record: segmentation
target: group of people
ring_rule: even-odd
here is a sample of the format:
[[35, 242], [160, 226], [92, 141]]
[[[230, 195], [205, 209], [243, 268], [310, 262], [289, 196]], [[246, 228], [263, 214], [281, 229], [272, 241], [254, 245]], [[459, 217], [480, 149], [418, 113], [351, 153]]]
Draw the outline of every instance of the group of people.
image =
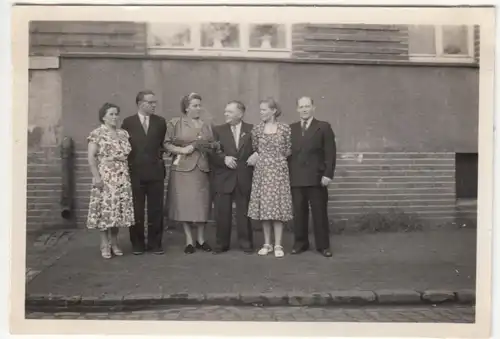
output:
[[[101, 256], [107, 259], [122, 255], [117, 236], [120, 228], [129, 228], [133, 254], [140, 255], [147, 251], [157, 254], [164, 254], [162, 242], [164, 209], [169, 220], [182, 222], [186, 241], [184, 252], [190, 255], [198, 250], [217, 254], [227, 252], [230, 248], [233, 202], [236, 207], [236, 225], [238, 245], [245, 253], [254, 253], [254, 238], [251, 220], [261, 222], [264, 235], [264, 243], [258, 251], [259, 256], [273, 253], [277, 257], [285, 256], [282, 241], [284, 223], [293, 220], [294, 245], [291, 254], [298, 254], [309, 250], [308, 223], [311, 210], [316, 250], [325, 257], [331, 257], [327, 209], [328, 195], [327, 187], [333, 178], [336, 164], [336, 145], [334, 133], [329, 123], [314, 118], [315, 105], [311, 97], [302, 97], [297, 100], [298, 121], [289, 125], [278, 121], [282, 113], [277, 102], [271, 98], [260, 101], [260, 123], [254, 126], [244, 121], [246, 106], [238, 100], [228, 102], [224, 111], [225, 123], [216, 127], [202, 118], [202, 97], [195, 92], [181, 98], [181, 115], [168, 121], [155, 113], [157, 102], [153, 91], [140, 91], [136, 98], [137, 114], [127, 117], [119, 125], [120, 107], [106, 102], [99, 112], [100, 126], [92, 131], [88, 138], [88, 159], [93, 179], [86, 227], [101, 230]], [[205, 227], [211, 216], [213, 197], [216, 228], [216, 243], [213, 249], [205, 239]], [[166, 170], [163, 158], [165, 153], [172, 157], [165, 204], [164, 193]], [[147, 242], [145, 238], [145, 209], [147, 203]]]

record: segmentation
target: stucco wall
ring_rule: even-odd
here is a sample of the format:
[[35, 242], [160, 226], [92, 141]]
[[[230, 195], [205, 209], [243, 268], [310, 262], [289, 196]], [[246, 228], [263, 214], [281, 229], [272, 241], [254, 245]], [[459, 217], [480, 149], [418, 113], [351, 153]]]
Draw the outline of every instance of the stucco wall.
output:
[[83, 141], [90, 128], [96, 124], [97, 109], [106, 101], [113, 101], [122, 107], [124, 116], [135, 113], [135, 95], [140, 89], [149, 88], [157, 92], [159, 101], [158, 113], [168, 118], [179, 114], [179, 101], [182, 95], [195, 91], [203, 95], [205, 107], [217, 123], [222, 122], [222, 113], [225, 103], [232, 99], [241, 99], [248, 107], [247, 120], [253, 123], [258, 122], [258, 99], [272, 95], [282, 104], [284, 122], [296, 121], [295, 100], [300, 95], [311, 95], [316, 101], [318, 118], [329, 121], [337, 134], [339, 151], [358, 152], [417, 151], [428, 152], [477, 152], [478, 96], [478, 70], [474, 68], [346, 65], [326, 64], [293, 64], [272, 62], [149, 60], [62, 59], [61, 68], [63, 82], [63, 104], [65, 133], [79, 142]]
[[332, 220], [350, 220], [370, 212], [395, 208], [434, 222], [456, 217], [454, 152], [477, 152], [478, 88], [478, 70], [473, 68], [405, 66], [313, 64], [243, 61], [116, 59], [90, 58], [62, 58], [59, 70], [36, 70], [32, 72], [30, 87], [30, 126], [39, 126], [40, 136], [32, 135], [28, 163], [28, 228], [64, 226], [59, 215], [60, 177], [59, 143], [62, 135], [72, 137], [77, 144], [76, 163], [76, 215], [78, 226], [82, 227], [86, 218], [90, 177], [85, 151], [87, 134], [98, 125], [97, 111], [106, 100], [118, 104], [124, 117], [136, 113], [135, 98], [138, 91], [147, 88], [156, 91], [159, 101], [158, 113], [169, 119], [179, 114], [179, 101], [182, 95], [195, 91], [202, 94], [205, 107], [216, 123], [222, 123], [222, 111], [226, 102], [238, 98], [247, 104], [247, 121], [258, 123], [258, 101], [269, 94], [281, 102], [284, 113], [283, 122], [296, 121], [295, 98], [301, 95], [312, 95], [316, 101], [318, 118], [330, 121], [336, 134], [339, 153], [336, 178], [329, 188], [330, 196], [329, 209]]

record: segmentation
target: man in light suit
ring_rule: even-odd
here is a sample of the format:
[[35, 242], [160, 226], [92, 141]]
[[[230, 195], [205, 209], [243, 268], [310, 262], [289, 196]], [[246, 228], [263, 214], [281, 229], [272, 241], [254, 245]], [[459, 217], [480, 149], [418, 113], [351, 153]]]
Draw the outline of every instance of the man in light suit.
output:
[[238, 101], [231, 101], [226, 105], [225, 112], [226, 124], [214, 127], [214, 138], [221, 143], [221, 151], [211, 156], [211, 164], [213, 172], [213, 188], [215, 192], [215, 216], [217, 227], [216, 235], [217, 243], [214, 252], [216, 254], [228, 251], [230, 247], [232, 212], [232, 202], [236, 203], [236, 224], [239, 247], [246, 253], [251, 253], [253, 249], [253, 234], [250, 220], [247, 215], [253, 172], [252, 161], [249, 162], [249, 158], [254, 160], [257, 156], [253, 155], [251, 135], [252, 125], [242, 121], [246, 109], [244, 104]]
[[311, 206], [316, 250], [325, 257], [331, 257], [329, 234], [329, 224], [327, 212], [328, 193], [327, 188], [333, 178], [336, 164], [336, 145], [334, 132], [328, 122], [318, 120], [314, 118], [315, 107], [313, 101], [310, 97], [303, 97], [297, 100], [297, 109], [301, 121], [291, 124], [292, 153], [289, 159], [290, 180], [292, 189], [292, 197], [294, 212], [294, 243], [292, 254], [298, 254], [308, 250], [309, 246], [308, 234], [309, 206]]
[[144, 233], [145, 211], [145, 200], [147, 196], [148, 224], [148, 244], [147, 249], [156, 254], [163, 254], [162, 242], [163, 230], [163, 216], [164, 182], [166, 171], [163, 159], [163, 144], [166, 132], [166, 123], [164, 118], [155, 114], [157, 102], [153, 91], [140, 91], [135, 98], [138, 109], [138, 113], [124, 119], [121, 127], [129, 133], [132, 149], [128, 159], [132, 186], [136, 224], [129, 228], [130, 238], [135, 255], [143, 254], [146, 249]]

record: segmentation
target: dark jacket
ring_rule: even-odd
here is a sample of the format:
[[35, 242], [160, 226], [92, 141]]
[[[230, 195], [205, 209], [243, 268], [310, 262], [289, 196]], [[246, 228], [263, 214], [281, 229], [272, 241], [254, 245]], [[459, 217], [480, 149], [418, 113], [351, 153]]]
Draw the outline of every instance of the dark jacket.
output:
[[289, 159], [290, 181], [292, 187], [305, 186], [317, 186], [321, 184], [321, 178], [324, 176], [333, 180], [336, 163], [336, 144], [334, 132], [328, 122], [320, 121], [313, 118], [304, 136], [302, 136], [302, 131], [300, 122], [291, 124], [292, 153]]
[[[215, 140], [220, 142], [221, 148], [219, 152], [212, 154], [210, 161], [213, 172], [213, 188], [215, 192], [222, 193], [231, 193], [238, 186], [242, 192], [250, 194], [253, 171], [253, 167], [246, 164], [247, 160], [253, 152], [252, 147], [251, 132], [254, 125], [242, 122], [240, 133], [239, 147], [237, 149], [230, 126], [228, 123], [214, 127], [214, 136]], [[236, 169], [231, 169], [226, 166], [224, 160], [225, 156], [234, 156], [237, 160], [237, 165]]]
[[129, 133], [132, 150], [128, 158], [131, 177], [142, 180], [164, 180], [166, 172], [163, 157], [163, 144], [166, 132], [166, 123], [164, 118], [154, 114], [150, 115], [148, 133], [146, 134], [143, 128], [138, 113], [124, 119], [121, 127]]
[[[204, 123], [200, 129], [192, 125], [189, 120], [183, 117], [177, 117], [170, 120], [167, 124], [167, 131], [165, 141], [165, 148], [171, 148], [184, 147], [188, 145], [193, 145], [198, 141], [204, 141], [209, 142], [213, 141], [213, 136], [211, 126], [208, 124]], [[208, 154], [209, 152], [202, 152], [197, 149], [192, 153], [188, 155], [181, 154], [177, 156], [175, 152], [171, 152], [173, 156], [172, 171], [178, 171], [189, 172], [198, 167], [202, 172], [210, 172]]]

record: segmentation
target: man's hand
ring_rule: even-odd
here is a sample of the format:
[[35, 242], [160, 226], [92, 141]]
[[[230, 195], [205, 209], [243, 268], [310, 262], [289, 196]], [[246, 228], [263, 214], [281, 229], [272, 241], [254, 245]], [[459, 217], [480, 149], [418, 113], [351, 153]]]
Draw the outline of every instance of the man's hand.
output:
[[329, 185], [329, 183], [333, 180], [329, 178], [328, 178], [324, 176], [323, 176], [321, 180], [321, 185], [325, 187]]
[[235, 169], [237, 167], [236, 158], [232, 156], [226, 156], [224, 159], [224, 161], [227, 167], [231, 169]]
[[250, 166], [255, 166], [258, 160], [259, 160], [259, 156], [257, 152], [254, 152], [247, 160], [247, 165]]

